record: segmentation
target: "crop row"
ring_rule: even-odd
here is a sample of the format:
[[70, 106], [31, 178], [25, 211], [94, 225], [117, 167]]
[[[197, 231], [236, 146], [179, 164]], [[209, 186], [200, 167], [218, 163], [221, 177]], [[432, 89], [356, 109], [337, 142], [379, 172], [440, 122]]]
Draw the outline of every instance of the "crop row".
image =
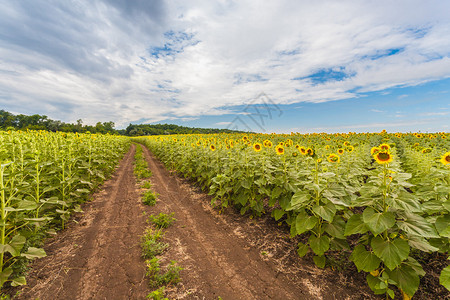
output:
[[[213, 204], [225, 207], [232, 205], [240, 209], [241, 213], [256, 216], [269, 212], [278, 221], [288, 223], [292, 237], [300, 234], [302, 242], [298, 244], [298, 254], [302, 256], [312, 252], [315, 265], [325, 268], [328, 253], [339, 250], [347, 253], [359, 271], [365, 271], [368, 285], [377, 294], [384, 294], [394, 299], [395, 293], [393, 287], [397, 287], [406, 299], [412, 297], [419, 287], [420, 277], [426, 274], [417, 259], [423, 252], [448, 254], [450, 233], [450, 135], [445, 133], [429, 134], [390, 134], [383, 132], [378, 134], [344, 134], [272, 135], [254, 134], [186, 135], [143, 137], [135, 140], [146, 145], [167, 167], [195, 180], [213, 196]], [[450, 266], [441, 270], [440, 283], [450, 290]]]
[[111, 174], [120, 158], [131, 144], [128, 138], [105, 135], [77, 134], [65, 133], [53, 133], [42, 131], [18, 132], [10, 131], [0, 131], [0, 198], [1, 202], [0, 213], [0, 288], [7, 282], [13, 286], [22, 285], [26, 283], [25, 279], [22, 275], [28, 259], [45, 256], [44, 250], [40, 248], [44, 237], [55, 232], [55, 229], [63, 228], [71, 213], [81, 211], [80, 204], [88, 199], [89, 194]]

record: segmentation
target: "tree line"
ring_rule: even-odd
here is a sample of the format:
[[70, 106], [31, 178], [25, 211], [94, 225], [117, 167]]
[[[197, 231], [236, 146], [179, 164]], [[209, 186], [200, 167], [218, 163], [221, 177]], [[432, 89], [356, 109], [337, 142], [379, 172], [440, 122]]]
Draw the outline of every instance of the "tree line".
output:
[[0, 130], [45, 130], [54, 132], [58, 131], [65, 132], [91, 133], [114, 134], [132, 136], [175, 134], [196, 134], [219, 133], [225, 133], [238, 132], [234, 130], [210, 128], [195, 128], [175, 125], [173, 124], [129, 124], [127, 128], [118, 130], [114, 128], [116, 124], [112, 121], [106, 122], [97, 122], [96, 125], [83, 125], [81, 118], [75, 123], [66, 123], [59, 120], [53, 120], [44, 115], [35, 114], [29, 115], [20, 114], [16, 115], [4, 110], [0, 110]]

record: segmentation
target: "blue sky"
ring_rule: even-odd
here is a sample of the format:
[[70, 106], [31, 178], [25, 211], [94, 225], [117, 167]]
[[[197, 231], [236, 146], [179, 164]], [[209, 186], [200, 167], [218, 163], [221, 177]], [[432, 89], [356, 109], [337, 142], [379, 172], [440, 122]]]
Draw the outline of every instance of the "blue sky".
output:
[[409, 0], [389, 1], [249, 1], [218, 1], [102, 0], [88, 1], [0, 0], [0, 108], [14, 113], [41, 114], [67, 122], [74, 122], [81, 117], [86, 125], [100, 121], [114, 121], [117, 128], [124, 128], [130, 123], [172, 123], [188, 126], [232, 128], [262, 132], [359, 132], [387, 130], [392, 131], [449, 131], [450, 113], [450, 2]]

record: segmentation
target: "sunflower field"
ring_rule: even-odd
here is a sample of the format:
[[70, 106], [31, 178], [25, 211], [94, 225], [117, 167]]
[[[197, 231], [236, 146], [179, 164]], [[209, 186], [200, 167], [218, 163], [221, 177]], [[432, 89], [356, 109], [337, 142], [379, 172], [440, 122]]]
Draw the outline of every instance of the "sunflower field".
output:
[[13, 286], [26, 284], [23, 274], [27, 260], [45, 256], [44, 250], [39, 248], [42, 244], [42, 239], [49, 234], [54, 234], [56, 228], [63, 228], [71, 213], [81, 211], [80, 204], [88, 199], [89, 194], [112, 173], [120, 157], [129, 149], [130, 142], [128, 138], [106, 135], [59, 133], [54, 133], [43, 131], [0, 131], [0, 198], [1, 202], [0, 213], [0, 288], [7, 282]]
[[[292, 237], [300, 236], [297, 251], [300, 257], [312, 252], [315, 265], [322, 268], [326, 266], [328, 254], [338, 251], [346, 253], [358, 270], [366, 273], [367, 283], [374, 293], [394, 298], [395, 294], [393, 287], [397, 287], [405, 299], [411, 298], [419, 288], [420, 278], [426, 274], [417, 257], [427, 253], [439, 253], [448, 259], [450, 231], [450, 134], [397, 133], [393, 134], [384, 131], [380, 133], [320, 134], [234, 134], [180, 135], [141, 137], [134, 140], [146, 145], [168, 168], [197, 181], [201, 187], [212, 195], [212, 204], [224, 207], [233, 206], [253, 217], [268, 213], [277, 221], [287, 223]], [[440, 284], [450, 290], [450, 268], [447, 263], [440, 274]]]

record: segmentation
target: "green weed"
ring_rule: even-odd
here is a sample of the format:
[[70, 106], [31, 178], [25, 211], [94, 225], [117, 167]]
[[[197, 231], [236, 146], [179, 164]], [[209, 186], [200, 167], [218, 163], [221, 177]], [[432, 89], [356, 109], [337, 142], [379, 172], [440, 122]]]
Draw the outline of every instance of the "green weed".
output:
[[162, 254], [169, 246], [168, 244], [160, 241], [164, 235], [164, 232], [161, 230], [155, 230], [149, 227], [145, 232], [141, 239], [142, 255], [145, 258], [153, 258], [157, 255]]
[[174, 213], [171, 213], [170, 215], [162, 213], [161, 212], [158, 216], [150, 215], [148, 221], [158, 228], [168, 228], [176, 219], [172, 216], [174, 216]]

